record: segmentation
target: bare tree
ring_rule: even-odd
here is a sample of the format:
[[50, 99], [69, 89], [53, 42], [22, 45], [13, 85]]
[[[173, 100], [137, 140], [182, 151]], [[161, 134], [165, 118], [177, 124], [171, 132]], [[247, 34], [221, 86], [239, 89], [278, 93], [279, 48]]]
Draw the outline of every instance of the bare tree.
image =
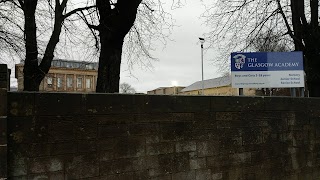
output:
[[[0, 15], [2, 17], [0, 20], [7, 23], [0, 27], [1, 29], [0, 37], [2, 37], [0, 43], [6, 47], [8, 53], [16, 52], [22, 58], [24, 58], [24, 91], [38, 91], [41, 82], [50, 69], [56, 47], [59, 41], [60, 35], [63, 27], [66, 27], [66, 20], [70, 21], [70, 16], [77, 13], [91, 8], [95, 6], [86, 6], [69, 10], [66, 9], [68, 2], [68, 0], [21, 0], [0, 0], [1, 9], [4, 9]], [[42, 43], [42, 36], [47, 36], [49, 37], [48, 41], [44, 42], [43, 50], [38, 45]], [[10, 25], [13, 25], [13, 31], [10, 30]], [[26, 53], [24, 57], [21, 56], [22, 52]], [[44, 53], [40, 54], [39, 55], [39, 51]], [[39, 63], [40, 56], [41, 59]]]
[[9, 54], [14, 57], [18, 57], [20, 58], [24, 57], [23, 28], [21, 21], [22, 23], [21, 12], [19, 12], [19, 7], [12, 3], [8, 0], [0, 0], [0, 50], [1, 48], [0, 55], [0, 61], [4, 62], [8, 62], [7, 58]]
[[[102, 0], [88, 0], [89, 3], [80, 8], [72, 9], [68, 0], [32, 0], [28, 1], [20, 0], [9, 0], [7, 1], [19, 8], [22, 16], [22, 22], [21, 34], [25, 41], [23, 51], [25, 52], [24, 79], [24, 90], [29, 91], [39, 91], [39, 85], [49, 70], [60, 39], [60, 34], [79, 34], [81, 26], [78, 20], [82, 19], [89, 28], [97, 49], [100, 54], [99, 61], [99, 75], [97, 89], [98, 92], [119, 92], [119, 81], [121, 58], [124, 53], [130, 67], [136, 64], [142, 67], [147, 67], [151, 66], [151, 60], [156, 60], [151, 56], [150, 49], [152, 52], [152, 41], [158, 40], [165, 43], [173, 23], [171, 15], [165, 12], [163, 8], [161, 0], [137, 0], [133, 1], [113, 0], [108, 1]], [[47, 19], [40, 21], [38, 20], [42, 18], [43, 14], [48, 15]], [[178, 1], [173, 1], [173, 5], [180, 6]], [[64, 39], [69, 42], [75, 41], [68, 37]], [[92, 6], [96, 1], [96, 9]], [[127, 44], [123, 49], [123, 43]], [[72, 14], [77, 14], [76, 18]], [[39, 31], [42, 27], [44, 31]], [[148, 60], [143, 62], [141, 59]], [[77, 29], [75, 33], [74, 29]]]
[[119, 89], [120, 87], [120, 93], [132, 94], [136, 93], [136, 91], [130, 84], [126, 83], [121, 83]]
[[252, 39], [247, 39], [247, 43], [249, 44], [248, 49], [251, 50], [259, 52], [284, 52], [289, 50], [289, 47], [282, 41], [281, 40], [281, 35], [277, 34], [276, 34], [271, 30], [269, 30], [265, 32], [260, 32], [257, 36]]
[[[211, 47], [219, 47], [222, 53], [227, 57], [233, 51], [246, 51], [250, 45], [246, 39], [254, 39], [262, 32], [266, 32], [270, 30], [277, 33], [282, 40], [278, 41], [290, 46], [292, 50], [303, 51], [304, 53], [305, 71], [307, 75], [307, 86], [311, 96], [320, 96], [320, 63], [319, 59], [320, 47], [320, 38], [318, 4], [319, 0], [292, 0], [288, 1], [284, 0], [268, 0], [264, 1], [258, 0], [253, 0], [249, 1], [243, 0], [228, 0], [226, 1], [218, 0], [217, 3], [207, 10], [203, 15], [207, 19], [206, 24], [212, 27], [212, 31], [207, 34], [207, 38], [211, 43]], [[225, 56], [225, 62], [219, 61], [220, 65], [225, 68], [229, 65]]]
[[[96, 22], [94, 16], [91, 20], [83, 16], [83, 18], [89, 28], [91, 29], [100, 49], [98, 76], [96, 91], [99, 92], [108, 92], [110, 93], [119, 92], [120, 66], [124, 50], [129, 66], [139, 63], [142, 66], [147, 67], [151, 65], [150, 60], [154, 59], [149, 51], [152, 50], [151, 40], [159, 40], [165, 43], [167, 36], [163, 31], [172, 27], [172, 20], [170, 15], [164, 11], [161, 0], [136, 0], [128, 1], [120, 0], [112, 1], [96, 0], [96, 4], [98, 12], [97, 18], [100, 21]], [[148, 61], [140, 61], [141, 57], [146, 59]], [[125, 42], [127, 46], [123, 46]]]

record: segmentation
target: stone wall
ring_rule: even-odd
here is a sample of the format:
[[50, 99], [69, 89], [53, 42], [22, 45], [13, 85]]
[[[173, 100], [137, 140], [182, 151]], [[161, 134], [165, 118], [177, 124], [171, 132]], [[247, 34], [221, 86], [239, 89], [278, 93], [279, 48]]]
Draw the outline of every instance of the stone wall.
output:
[[18, 93], [8, 92], [8, 179], [115, 179], [131, 180], [135, 179], [172, 180], [218, 180], [253, 179], [262, 180], [276, 179], [291, 180], [320, 179], [320, 99], [304, 98], [221, 97], [199, 96], [122, 95], [112, 94]]
[[9, 90], [10, 86], [10, 72], [7, 67], [7, 65], [1, 64], [0, 65], [0, 179], [4, 179], [7, 178], [7, 91]]

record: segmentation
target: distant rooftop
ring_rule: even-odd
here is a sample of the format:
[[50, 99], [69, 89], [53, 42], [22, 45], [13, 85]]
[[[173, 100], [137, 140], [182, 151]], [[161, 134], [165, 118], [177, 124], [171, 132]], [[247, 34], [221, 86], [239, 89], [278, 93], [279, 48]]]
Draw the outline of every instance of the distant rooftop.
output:
[[184, 88], [184, 86], [172, 86], [168, 87], [159, 87], [155, 89], [151, 90], [150, 90], [147, 92], [158, 90], [170, 88]]
[[[231, 85], [231, 80], [230, 76], [223, 76], [225, 77], [221, 77], [212, 79], [204, 80], [204, 89], [214, 88], [218, 87], [227, 86]], [[195, 90], [199, 90], [202, 89], [202, 81], [198, 81], [181, 90], [181, 92], [186, 92]]]
[[[51, 67], [60, 67], [74, 69], [83, 69], [94, 70], [98, 70], [98, 64], [99, 63], [95, 62], [77, 61], [73, 60], [55, 59], [53, 61], [52, 59]], [[23, 64], [24, 64], [24, 61], [20, 62]]]
[[85, 69], [98, 70], [98, 63], [96, 62], [77, 61], [64, 60], [60, 59], [56, 59], [52, 61], [52, 67], [59, 67], [70, 68]]

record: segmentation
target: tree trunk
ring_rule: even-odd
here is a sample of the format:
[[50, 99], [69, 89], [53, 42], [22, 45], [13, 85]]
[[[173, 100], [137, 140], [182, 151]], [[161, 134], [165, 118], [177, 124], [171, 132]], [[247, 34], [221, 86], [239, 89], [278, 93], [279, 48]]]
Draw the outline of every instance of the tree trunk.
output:
[[25, 1], [23, 8], [25, 21], [25, 39], [26, 57], [24, 65], [24, 91], [38, 91], [40, 83], [37, 79], [36, 73], [38, 70], [38, 53], [37, 46], [36, 33], [36, 29], [35, 12], [37, 4], [37, 0], [27, 0], [29, 1]]
[[306, 89], [308, 90], [311, 97], [320, 97], [320, 63], [319, 59], [320, 51], [320, 34], [318, 18], [319, 13], [318, 12], [318, 0], [310, 0], [311, 18], [310, 16], [311, 21], [307, 22], [305, 15], [304, 6], [304, 0], [291, 0], [292, 23], [294, 36], [293, 41], [294, 39], [295, 49], [297, 51], [303, 51], [304, 55], [304, 68], [306, 75]]
[[26, 52], [26, 57], [24, 67], [24, 91], [39, 91], [39, 87], [41, 82], [49, 71], [50, 67], [51, 67], [51, 63], [54, 57], [54, 51], [56, 46], [59, 41], [59, 37], [61, 33], [62, 24], [64, 20], [63, 11], [64, 11], [67, 0], [64, 0], [60, 5], [58, 0], [56, 1], [55, 12], [55, 19], [54, 28], [51, 36], [46, 48], [44, 56], [42, 59], [40, 65], [38, 62], [37, 40], [36, 33], [36, 29], [35, 12], [37, 4], [37, 0], [29, 0], [25, 1], [23, 9], [25, 17], [25, 30]]
[[305, 62], [305, 70], [307, 77], [306, 76], [307, 84], [307, 88], [309, 91], [309, 95], [312, 97], [320, 97], [320, 59], [319, 61], [320, 55], [320, 29], [318, 19], [318, 0], [311, 0], [310, 6], [311, 12], [311, 22], [306, 26], [304, 26], [302, 35], [305, 46], [304, 48]]
[[[112, 38], [112, 33], [111, 33], [104, 31], [100, 33], [101, 50], [99, 60], [98, 77], [97, 81], [96, 92], [105, 93], [112, 93], [119, 92], [120, 70], [121, 61], [122, 49], [123, 39], [117, 39], [118, 43], [114, 43], [110, 38], [107, 38], [109, 36], [105, 34], [109, 34]], [[115, 44], [120, 44], [120, 47], [119, 45]]]
[[306, 48], [305, 55], [306, 62], [305, 69], [306, 75], [307, 88], [309, 91], [310, 98], [311, 97], [320, 97], [320, 65], [319, 56], [320, 52], [318, 46], [320, 45], [312, 43], [314, 46], [314, 48]]
[[99, 27], [101, 48], [99, 60], [98, 77], [96, 89], [96, 92], [107, 93], [112, 93], [119, 92], [120, 69], [123, 41], [126, 35], [129, 31], [133, 25], [136, 18], [137, 10], [141, 0], [132, 0], [128, 1], [122, 0], [118, 0], [116, 4], [115, 3], [115, 8], [111, 9], [110, 1], [97, 0], [97, 8], [99, 12], [100, 16], [100, 22]]

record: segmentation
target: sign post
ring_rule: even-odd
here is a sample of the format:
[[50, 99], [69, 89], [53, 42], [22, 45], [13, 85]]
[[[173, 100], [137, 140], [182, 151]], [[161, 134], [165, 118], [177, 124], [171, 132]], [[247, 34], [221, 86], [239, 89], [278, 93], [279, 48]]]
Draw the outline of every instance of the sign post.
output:
[[231, 53], [231, 65], [232, 87], [235, 88], [299, 88], [304, 87], [303, 57], [302, 52], [265, 52], [243, 53]]

